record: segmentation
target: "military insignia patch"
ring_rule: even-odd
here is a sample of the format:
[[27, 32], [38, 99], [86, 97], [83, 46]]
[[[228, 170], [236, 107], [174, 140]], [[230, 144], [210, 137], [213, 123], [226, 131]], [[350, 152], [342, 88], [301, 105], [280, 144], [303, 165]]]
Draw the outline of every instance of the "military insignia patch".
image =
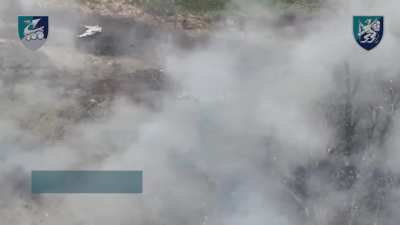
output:
[[49, 28], [48, 17], [46, 16], [18, 16], [18, 31], [19, 37], [23, 44], [28, 48], [32, 50], [36, 50], [40, 48], [46, 41], [48, 37]]
[[359, 45], [366, 50], [370, 50], [376, 47], [381, 41], [383, 36], [384, 30], [384, 16], [353, 16], [353, 31], [354, 37]]

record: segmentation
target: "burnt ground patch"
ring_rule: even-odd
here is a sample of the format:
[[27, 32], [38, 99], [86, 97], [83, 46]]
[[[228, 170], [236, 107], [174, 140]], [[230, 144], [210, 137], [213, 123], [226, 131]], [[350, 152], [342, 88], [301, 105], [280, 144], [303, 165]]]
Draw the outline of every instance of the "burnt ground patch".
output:
[[140, 70], [130, 73], [116, 73], [109, 77], [91, 82], [83, 85], [84, 95], [80, 98], [79, 102], [82, 108], [84, 108], [84, 114], [81, 119], [102, 116], [106, 114], [115, 98], [123, 96], [129, 99], [134, 103], [144, 105], [154, 110], [161, 108], [161, 101], [160, 100], [172, 90], [172, 84], [161, 70], [157, 69], [147, 69], [145, 70]]
[[97, 55], [113, 56], [128, 55], [139, 57], [149, 51], [154, 51], [154, 46], [162, 40], [162, 33], [158, 28], [142, 23], [136, 21], [132, 18], [109, 17], [103, 16], [93, 16], [84, 18], [80, 23], [79, 27], [76, 28], [76, 35], [85, 31], [84, 25], [98, 25], [102, 27], [102, 32], [93, 36], [82, 38], [76, 38], [76, 46], [78, 50]]

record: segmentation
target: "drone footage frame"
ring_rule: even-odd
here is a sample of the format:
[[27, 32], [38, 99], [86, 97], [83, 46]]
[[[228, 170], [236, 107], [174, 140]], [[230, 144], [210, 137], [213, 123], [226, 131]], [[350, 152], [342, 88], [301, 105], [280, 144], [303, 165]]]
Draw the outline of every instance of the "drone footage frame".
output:
[[399, 112], [400, 100], [399, 28], [398, 1], [358, 0], [69, 0], [2, 0], [0, 11], [0, 225], [133, 225], [195, 224], [210, 225], [306, 225], [397, 225], [399, 220], [400, 196]]

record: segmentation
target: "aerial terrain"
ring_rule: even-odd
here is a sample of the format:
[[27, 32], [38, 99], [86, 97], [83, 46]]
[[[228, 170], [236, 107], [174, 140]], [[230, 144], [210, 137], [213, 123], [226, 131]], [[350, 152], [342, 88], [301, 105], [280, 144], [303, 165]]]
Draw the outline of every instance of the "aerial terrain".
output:
[[[398, 1], [358, 0], [213, 0], [2, 0], [0, 7], [0, 225], [303, 225], [398, 225], [400, 220], [400, 63], [400, 18]], [[31, 170], [143, 170], [143, 194], [31, 194], [30, 183]], [[381, 43], [370, 52], [359, 47], [353, 37], [353, 20], [354, 15], [380, 15], [385, 17], [385, 32]], [[45, 44], [36, 51], [29, 50], [18, 40], [18, 15], [36, 15], [49, 16], [49, 35]]]

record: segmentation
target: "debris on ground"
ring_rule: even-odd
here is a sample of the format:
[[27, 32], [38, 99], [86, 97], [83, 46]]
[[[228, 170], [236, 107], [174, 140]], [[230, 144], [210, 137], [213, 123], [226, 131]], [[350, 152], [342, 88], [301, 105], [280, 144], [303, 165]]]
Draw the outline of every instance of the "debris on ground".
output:
[[98, 26], [100, 25], [91, 26], [85, 25], [86, 31], [78, 36], [80, 38], [89, 37], [97, 34], [102, 32], [102, 27]]

